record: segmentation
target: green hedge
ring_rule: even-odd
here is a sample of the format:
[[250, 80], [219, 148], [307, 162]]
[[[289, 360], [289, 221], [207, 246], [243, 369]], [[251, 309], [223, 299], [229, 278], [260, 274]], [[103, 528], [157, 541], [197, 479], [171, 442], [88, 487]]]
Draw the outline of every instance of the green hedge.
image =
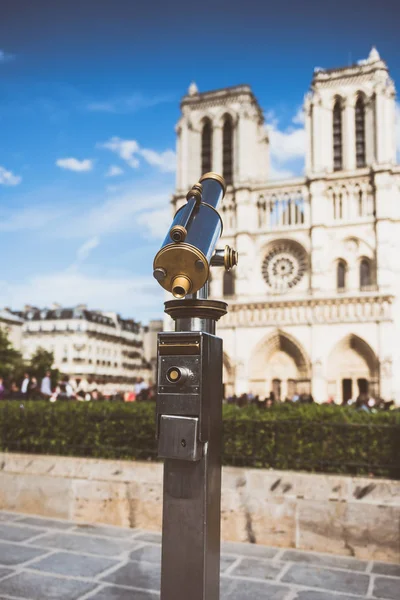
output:
[[[302, 405], [289, 405], [283, 404], [268, 410], [261, 410], [256, 407], [240, 408], [224, 405], [224, 435], [223, 464], [268, 468], [306, 470], [320, 472], [363, 474], [400, 478], [400, 413], [395, 411], [370, 414], [336, 406]], [[155, 405], [151, 403], [134, 403], [130, 404], [103, 402], [51, 404], [43, 401], [20, 402], [4, 401], [0, 403], [0, 449], [4, 451], [109, 458], [156, 460], [155, 427]]]

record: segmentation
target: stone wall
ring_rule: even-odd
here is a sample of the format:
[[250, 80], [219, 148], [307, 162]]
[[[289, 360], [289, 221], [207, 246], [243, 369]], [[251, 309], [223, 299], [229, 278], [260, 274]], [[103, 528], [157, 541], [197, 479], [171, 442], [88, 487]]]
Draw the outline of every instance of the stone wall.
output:
[[[224, 540], [247, 541], [275, 546], [349, 555], [364, 559], [400, 562], [400, 482], [366, 478], [228, 467], [223, 468], [222, 512], [222, 536]], [[162, 463], [153, 463], [0, 453], [0, 508], [52, 517], [157, 530], [161, 530], [162, 500]]]

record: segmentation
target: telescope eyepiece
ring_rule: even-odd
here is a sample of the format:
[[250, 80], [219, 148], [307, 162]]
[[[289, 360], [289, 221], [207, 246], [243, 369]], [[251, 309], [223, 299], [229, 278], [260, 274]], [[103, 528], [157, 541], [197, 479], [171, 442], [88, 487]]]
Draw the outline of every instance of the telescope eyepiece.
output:
[[186, 295], [190, 293], [192, 287], [192, 283], [190, 279], [183, 275], [175, 277], [172, 283], [172, 293], [175, 298], [181, 299], [185, 297]]

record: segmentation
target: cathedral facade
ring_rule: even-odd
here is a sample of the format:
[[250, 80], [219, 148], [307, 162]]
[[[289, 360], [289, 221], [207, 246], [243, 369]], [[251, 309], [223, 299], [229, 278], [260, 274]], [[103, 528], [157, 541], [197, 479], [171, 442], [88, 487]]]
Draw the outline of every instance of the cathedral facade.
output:
[[358, 396], [360, 392], [400, 403], [400, 169], [396, 162], [395, 115], [395, 89], [386, 64], [374, 48], [368, 58], [351, 66], [327, 70], [316, 69], [304, 105], [306, 140], [304, 177], [272, 182], [269, 177], [269, 138], [262, 111], [250, 87], [243, 85], [201, 93], [193, 83], [181, 103], [181, 116], [176, 128], [178, 164], [176, 193], [172, 199], [175, 210], [184, 203], [187, 190], [207, 171], [223, 173], [228, 185], [222, 208], [224, 230], [221, 245], [229, 244], [239, 252], [239, 264], [235, 271], [227, 273], [213, 269], [209, 296], [229, 302], [229, 313], [218, 323], [218, 331], [224, 341], [224, 377], [226, 394], [251, 392], [263, 397], [272, 392], [282, 400], [297, 393], [311, 393], [316, 401], [322, 402], [331, 397], [338, 403]]

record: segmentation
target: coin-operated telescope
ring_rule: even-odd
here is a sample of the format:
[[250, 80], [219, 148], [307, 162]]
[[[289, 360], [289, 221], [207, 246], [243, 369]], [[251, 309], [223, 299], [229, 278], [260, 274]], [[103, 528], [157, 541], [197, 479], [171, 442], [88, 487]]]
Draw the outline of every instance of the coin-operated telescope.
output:
[[217, 250], [214, 255], [215, 247], [222, 233], [223, 227], [222, 219], [217, 210], [225, 194], [226, 188], [224, 178], [214, 173], [207, 173], [201, 177], [199, 182], [194, 185], [187, 195], [187, 203], [178, 210], [160, 250], [155, 257], [153, 274], [162, 287], [173, 294], [177, 298], [183, 298], [187, 295], [196, 293], [207, 283], [210, 271], [210, 266], [224, 266], [228, 271], [237, 264], [237, 253], [227, 246], [222, 250]]
[[172, 293], [176, 299], [165, 302], [165, 312], [175, 320], [175, 332], [161, 332], [158, 337], [156, 426], [158, 445], [158, 456], [165, 459], [164, 471], [161, 589], [161, 600], [219, 600], [222, 415], [222, 340], [215, 336], [216, 321], [227, 312], [227, 303], [208, 299], [208, 282], [211, 266], [219, 266], [229, 270], [237, 264], [237, 253], [227, 245], [222, 251], [215, 248], [224, 227], [218, 209], [227, 188], [224, 179], [215, 173], [206, 173], [187, 195], [187, 203], [178, 210], [162, 246], [154, 259], [153, 274], [162, 287]]

